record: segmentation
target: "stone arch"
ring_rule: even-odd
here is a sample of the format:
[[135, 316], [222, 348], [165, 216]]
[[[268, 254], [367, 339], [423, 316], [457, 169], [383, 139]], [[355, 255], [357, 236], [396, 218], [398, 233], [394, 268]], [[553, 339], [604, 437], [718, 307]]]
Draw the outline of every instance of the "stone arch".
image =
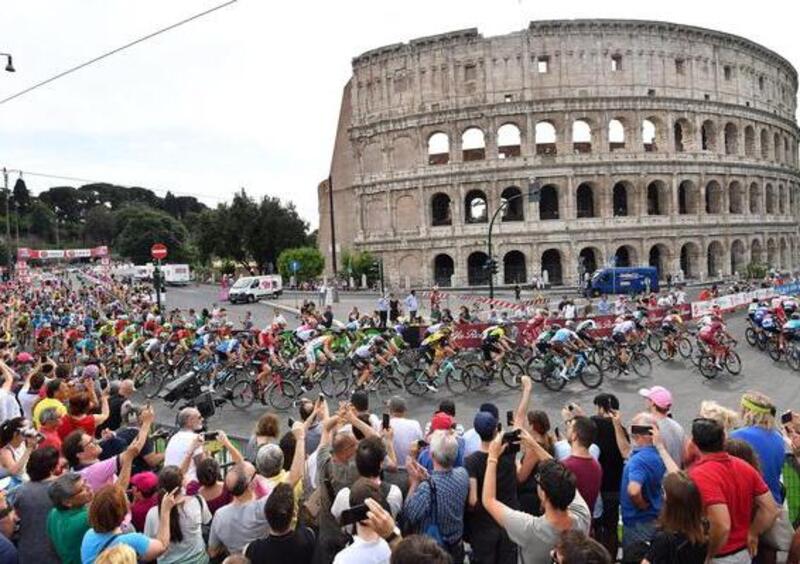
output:
[[585, 119], [578, 119], [573, 122], [572, 127], [572, 134], [573, 152], [578, 153], [590, 153], [592, 146], [592, 129], [590, 123]]
[[693, 132], [691, 123], [685, 118], [678, 118], [673, 125], [673, 137], [675, 152], [687, 152], [693, 150], [692, 137]]
[[558, 187], [555, 185], [549, 184], [541, 187], [539, 206], [539, 220], [550, 220], [559, 219], [559, 200]]
[[679, 185], [678, 190], [678, 211], [680, 215], [691, 214], [695, 214], [699, 212], [699, 203], [700, 197], [699, 190], [693, 181], [687, 179], [682, 181]]
[[773, 238], [769, 238], [767, 241], [767, 265], [771, 268], [779, 268], [778, 260], [779, 260], [777, 244]]
[[521, 132], [519, 127], [513, 121], [500, 126], [497, 131], [498, 158], [503, 159], [521, 156]]
[[609, 150], [612, 151], [623, 149], [625, 148], [625, 127], [624, 120], [617, 118], [609, 120], [608, 129]]
[[765, 189], [766, 194], [765, 198], [766, 200], [766, 204], [765, 208], [767, 214], [775, 214], [777, 207], [777, 200], [774, 187], [771, 183], [767, 183]]
[[711, 120], [705, 120], [701, 126], [701, 149], [705, 151], [717, 151], [717, 137], [716, 124]]
[[745, 155], [749, 157], [754, 157], [756, 153], [756, 139], [755, 130], [752, 125], [745, 126]]
[[513, 250], [505, 254], [503, 261], [504, 284], [522, 284], [526, 283], [527, 279], [526, 262], [525, 255], [521, 252], [517, 250]]
[[468, 285], [472, 286], [481, 285], [488, 285], [491, 272], [485, 267], [488, 260], [488, 255], [481, 251], [472, 252], [468, 257], [467, 265], [468, 277]]
[[371, 233], [380, 233], [384, 232], [387, 226], [386, 202], [381, 198], [379, 199], [372, 199], [368, 201], [365, 207], [366, 226], [366, 230]]
[[765, 128], [760, 131], [760, 146], [761, 158], [765, 160], [769, 160], [770, 150], [770, 145], [769, 134], [768, 130]]
[[782, 145], [780, 135], [776, 132], [773, 137], [773, 148], [774, 162], [778, 163], [782, 162]]
[[597, 248], [589, 246], [582, 248], [579, 254], [579, 263], [583, 265], [584, 269], [584, 272], [593, 273], [602, 263], [602, 258], [600, 252]]
[[749, 189], [749, 209], [751, 214], [759, 214], [763, 212], [763, 196], [761, 188], [756, 182], [751, 182]]
[[738, 152], [738, 128], [734, 123], [728, 122], [725, 126], [724, 133], [725, 155], [736, 155]]
[[731, 253], [730, 257], [731, 269], [731, 274], [743, 274], [747, 267], [746, 260], [746, 251], [744, 243], [741, 240], [737, 239], [731, 243]]
[[739, 181], [732, 181], [729, 185], [729, 213], [734, 214], [743, 214], [745, 210], [745, 200], [744, 189], [742, 185]]
[[778, 213], [782, 215], [786, 214], [787, 201], [786, 190], [785, 186], [782, 183], [778, 188]]
[[412, 138], [408, 136], [401, 136], [394, 139], [392, 150], [392, 161], [394, 169], [399, 170], [406, 170], [415, 168], [417, 156], [417, 149]]
[[541, 258], [542, 273], [547, 272], [549, 284], [552, 286], [556, 286], [563, 285], [563, 276], [562, 259], [560, 250], [553, 248], [544, 251]]
[[452, 203], [449, 195], [445, 193], [435, 193], [431, 199], [431, 224], [435, 226], [452, 225]]
[[596, 212], [597, 208], [595, 191], [592, 185], [588, 182], [584, 182], [579, 185], [576, 191], [576, 216], [578, 219], [583, 218], [592, 218], [596, 217]]
[[649, 251], [648, 256], [648, 265], [657, 269], [659, 278], [660, 279], [664, 278], [670, 270], [671, 254], [669, 247], [667, 245], [658, 243], [652, 246]]
[[788, 244], [785, 237], [780, 237], [780, 268], [784, 270], [791, 270], [792, 267]]
[[614, 257], [614, 265], [618, 267], [629, 267], [638, 265], [638, 256], [636, 248], [630, 245], [624, 245], [617, 248]]
[[502, 221], [524, 221], [524, 201], [520, 189], [515, 186], [510, 186], [505, 188], [501, 194], [501, 200], [508, 203], [505, 207], [502, 216]]
[[377, 174], [383, 170], [383, 152], [379, 142], [373, 142], [366, 145], [363, 149], [361, 155], [361, 159], [362, 169], [364, 174]]
[[483, 130], [475, 126], [469, 126], [462, 134], [462, 159], [464, 162], [481, 160], [485, 160], [485, 136]]
[[683, 271], [685, 278], [690, 279], [698, 278], [700, 274], [700, 251], [698, 245], [693, 242], [687, 242], [680, 248], [680, 266]]
[[723, 272], [724, 248], [721, 242], [717, 241], [712, 241], [707, 248], [707, 271], [709, 279], [720, 278]]
[[666, 145], [666, 139], [664, 123], [661, 119], [655, 116], [646, 117], [642, 122], [642, 132], [643, 148], [645, 152], [655, 152], [659, 150], [658, 148]]
[[753, 239], [751, 243], [751, 262], [757, 264], [763, 264], [764, 259], [763, 252], [763, 247], [761, 241], [758, 239]]
[[452, 286], [452, 278], [454, 274], [454, 260], [447, 254], [437, 254], [434, 259], [433, 263], [434, 283], [443, 287], [447, 287]]
[[[419, 224], [419, 207], [414, 196], [406, 194], [398, 197], [395, 203], [395, 213], [396, 229], [399, 231], [411, 231], [416, 230]], [[420, 272], [418, 268], [415, 272]]]
[[419, 279], [423, 271], [421, 258], [418, 253], [412, 253], [403, 256], [398, 262], [398, 268], [401, 278], [404, 283], [406, 275], [408, 278], [411, 286], [416, 286], [423, 282]]
[[616, 217], [625, 217], [631, 215], [635, 215], [635, 209], [632, 208], [635, 201], [635, 192], [632, 184], [624, 181], [619, 181], [614, 184], [612, 192], [612, 199], [613, 215]]
[[646, 199], [647, 197], [647, 215], [669, 215], [669, 200], [670, 202], [669, 192], [666, 183], [660, 180], [652, 180], [647, 186]]
[[467, 193], [464, 200], [465, 212], [464, 216], [466, 223], [486, 223], [488, 216], [488, 201], [484, 192], [480, 190], [472, 190]]
[[705, 210], [707, 214], [721, 214], [723, 211], [723, 192], [719, 183], [715, 180], [711, 180], [706, 186], [706, 195]]
[[535, 128], [535, 146], [537, 155], [555, 155], [557, 152], [556, 148], [557, 138], [556, 129], [553, 123], [549, 121], [541, 121], [536, 123]]
[[428, 165], [435, 165], [446, 164], [449, 162], [450, 154], [450, 149], [449, 138], [447, 134], [440, 131], [432, 133], [427, 139]]

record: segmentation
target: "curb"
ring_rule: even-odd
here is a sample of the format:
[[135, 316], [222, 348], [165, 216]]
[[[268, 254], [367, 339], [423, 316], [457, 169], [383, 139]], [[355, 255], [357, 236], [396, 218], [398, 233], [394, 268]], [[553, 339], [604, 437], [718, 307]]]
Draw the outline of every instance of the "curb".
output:
[[265, 300], [259, 300], [258, 304], [259, 303], [263, 305], [281, 310], [299, 317], [301, 313], [299, 309], [276, 302]]

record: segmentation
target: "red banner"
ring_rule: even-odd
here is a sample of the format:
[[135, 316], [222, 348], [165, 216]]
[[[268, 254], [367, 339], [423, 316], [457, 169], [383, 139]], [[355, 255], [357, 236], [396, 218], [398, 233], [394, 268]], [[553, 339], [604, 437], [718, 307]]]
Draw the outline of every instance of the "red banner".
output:
[[26, 248], [18, 248], [17, 255], [18, 260], [23, 261], [35, 259], [64, 259], [105, 257], [109, 254], [107, 245], [88, 249], [57, 249], [41, 250]]

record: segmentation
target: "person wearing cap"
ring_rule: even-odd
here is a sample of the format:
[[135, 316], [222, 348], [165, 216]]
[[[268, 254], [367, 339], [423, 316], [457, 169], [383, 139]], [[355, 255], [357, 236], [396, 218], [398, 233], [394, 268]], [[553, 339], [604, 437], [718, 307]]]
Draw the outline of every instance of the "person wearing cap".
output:
[[[443, 411], [440, 411], [434, 414], [430, 424], [430, 436], [437, 431], [444, 431], [453, 435], [457, 445], [457, 455], [453, 465], [455, 467], [462, 467], [464, 459], [464, 440], [455, 434], [456, 424], [453, 416]], [[416, 461], [429, 472], [433, 471], [435, 466], [430, 446], [421, 450]]]
[[131, 517], [131, 521], [137, 532], [143, 532], [147, 514], [150, 509], [158, 504], [158, 477], [154, 472], [148, 471], [135, 474], [130, 479], [131, 490], [133, 500], [130, 506]]
[[[481, 503], [481, 496], [488, 457], [489, 445], [499, 431], [499, 422], [495, 406], [494, 413], [489, 409], [483, 409], [476, 414], [473, 423], [473, 430], [478, 435], [480, 442], [477, 450], [466, 457], [465, 466], [468, 472], [470, 485], [468, 501], [470, 511], [466, 515], [468, 539], [473, 549], [470, 561], [479, 564], [486, 562], [493, 562], [499, 564], [514, 564], [517, 560], [517, 549], [506, 533], [488, 513]], [[498, 457], [496, 477], [496, 499], [515, 511], [520, 509], [517, 493], [517, 471], [515, 455], [507, 451]]]
[[652, 386], [654, 387], [640, 389], [638, 393], [646, 400], [647, 410], [657, 422], [662, 440], [673, 461], [680, 467], [683, 461], [686, 445], [686, 435], [684, 429], [679, 423], [669, 416], [672, 404], [672, 396], [669, 390], [661, 386]]
[[[481, 446], [481, 437], [474, 427], [464, 432], [463, 437], [465, 447], [464, 452], [465, 459], [475, 452], [479, 451]], [[488, 402], [480, 405], [478, 412], [488, 412], [493, 415], [499, 422], [499, 410], [495, 404]]]

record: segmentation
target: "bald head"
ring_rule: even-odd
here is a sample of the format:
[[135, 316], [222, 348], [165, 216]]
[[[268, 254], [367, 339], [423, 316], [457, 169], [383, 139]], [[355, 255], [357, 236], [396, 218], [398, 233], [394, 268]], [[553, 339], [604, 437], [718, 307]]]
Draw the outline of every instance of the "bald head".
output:
[[355, 453], [358, 442], [352, 432], [346, 431], [339, 431], [333, 439], [332, 448], [333, 455], [341, 462], [349, 460]]
[[130, 379], [125, 379], [120, 382], [118, 391], [119, 395], [129, 398], [132, 396], [135, 390], [134, 382]]

